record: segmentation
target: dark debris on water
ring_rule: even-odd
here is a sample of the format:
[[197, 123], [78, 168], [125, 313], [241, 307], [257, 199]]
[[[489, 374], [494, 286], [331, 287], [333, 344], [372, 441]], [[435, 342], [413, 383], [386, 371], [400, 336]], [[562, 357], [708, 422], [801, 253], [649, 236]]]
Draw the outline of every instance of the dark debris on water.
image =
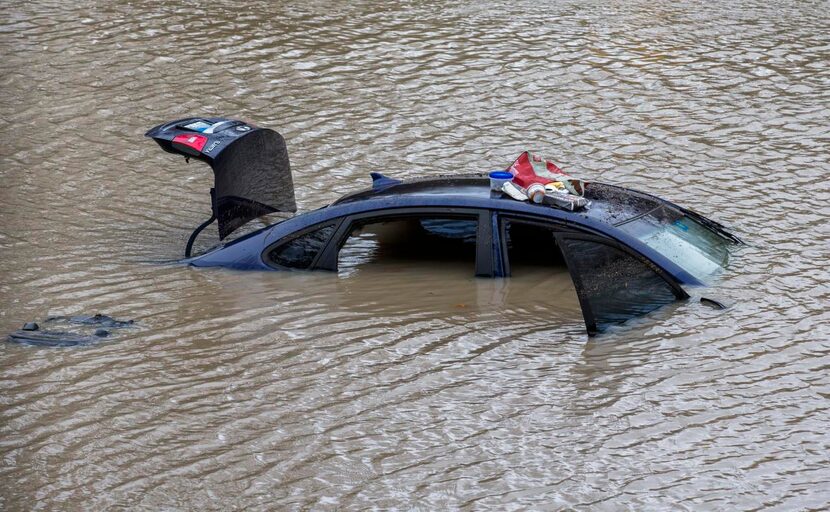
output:
[[[43, 324], [55, 325], [56, 329], [42, 329], [37, 322], [28, 322], [20, 329], [9, 334], [7, 338], [9, 342], [26, 345], [52, 347], [68, 347], [90, 345], [109, 337], [112, 335], [112, 329], [121, 329], [135, 326], [134, 320], [119, 320], [103, 314], [71, 316], [53, 316], [46, 319]], [[76, 330], [72, 331], [61, 329], [69, 326], [76, 326]]]

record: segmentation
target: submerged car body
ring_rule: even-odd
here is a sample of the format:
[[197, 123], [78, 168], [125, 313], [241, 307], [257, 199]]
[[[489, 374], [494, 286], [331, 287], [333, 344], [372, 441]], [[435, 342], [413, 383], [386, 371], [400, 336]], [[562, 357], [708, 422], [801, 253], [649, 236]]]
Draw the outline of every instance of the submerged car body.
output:
[[[435, 250], [468, 250], [474, 254], [476, 277], [510, 277], [511, 259], [528, 252], [565, 263], [574, 283], [589, 335], [671, 302], [690, 297], [683, 286], [701, 286], [728, 263], [730, 247], [741, 242], [718, 223], [653, 195], [593, 181], [585, 186], [584, 196], [591, 201], [590, 209], [572, 211], [510, 199], [502, 193], [492, 191], [486, 175], [436, 177], [403, 182], [373, 172], [371, 188], [344, 196], [330, 205], [274, 224], [186, 260], [191, 266], [265, 270], [338, 270], [338, 254], [348, 239], [365, 226], [396, 222], [409, 227], [406, 236], [413, 249], [427, 247], [430, 241], [439, 242]], [[158, 126], [147, 133], [167, 151], [205, 160], [215, 170], [217, 189], [212, 191], [214, 216], [220, 220], [220, 238], [256, 216], [275, 211], [294, 211], [294, 198], [284, 141], [273, 131], [230, 120], [190, 118]]]

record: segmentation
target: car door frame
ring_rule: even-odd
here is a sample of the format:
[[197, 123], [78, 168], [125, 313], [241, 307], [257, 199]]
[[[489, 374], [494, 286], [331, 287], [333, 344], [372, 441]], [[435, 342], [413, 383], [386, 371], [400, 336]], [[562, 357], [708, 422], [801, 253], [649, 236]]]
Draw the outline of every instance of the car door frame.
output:
[[495, 243], [500, 253], [496, 259], [501, 267], [501, 271], [505, 277], [509, 277], [511, 272], [507, 245], [506, 226], [506, 221], [511, 220], [550, 229], [555, 239], [557, 247], [565, 262], [569, 274], [576, 290], [588, 334], [592, 336], [598, 333], [597, 321], [592, 307], [585, 293], [584, 281], [572, 261], [573, 255], [563, 248], [562, 241], [567, 239], [588, 241], [601, 244], [618, 250], [632, 257], [645, 265], [669, 285], [677, 300], [689, 299], [689, 295], [672, 275], [641, 253], [613, 238], [603, 234], [592, 233], [578, 226], [543, 217], [537, 217], [502, 211], [494, 211], [492, 224], [495, 237]]

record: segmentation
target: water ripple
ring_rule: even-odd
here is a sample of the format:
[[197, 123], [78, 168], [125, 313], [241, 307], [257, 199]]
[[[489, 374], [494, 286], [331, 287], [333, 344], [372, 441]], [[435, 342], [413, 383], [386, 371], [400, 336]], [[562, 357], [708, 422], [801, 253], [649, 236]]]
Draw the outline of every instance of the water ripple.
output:
[[[818, 510], [830, 506], [827, 436], [830, 354], [830, 221], [827, 150], [830, 139], [830, 34], [825, 3], [670, 3], [587, 5], [578, 2], [390, 3], [113, 3], [40, 1], [0, 7], [0, 119], [0, 215], [0, 333], [36, 317], [100, 312], [137, 320], [139, 328], [99, 345], [59, 351], [0, 345], [0, 508], [39, 510], [71, 508], [313, 510], [382, 509]], [[644, 189], [715, 217], [751, 242], [709, 294], [734, 305], [717, 312], [692, 301], [672, 306], [587, 343], [572, 288], [538, 286], [539, 275], [487, 282], [450, 269], [354, 270], [338, 276], [223, 272], [138, 263], [178, 258], [190, 229], [209, 215], [210, 175], [203, 166], [176, 163], [141, 137], [148, 126], [186, 115], [236, 115], [280, 130], [288, 139], [300, 207], [310, 210], [367, 184], [370, 170], [406, 177], [502, 167], [526, 147], [543, 152], [574, 174]]]

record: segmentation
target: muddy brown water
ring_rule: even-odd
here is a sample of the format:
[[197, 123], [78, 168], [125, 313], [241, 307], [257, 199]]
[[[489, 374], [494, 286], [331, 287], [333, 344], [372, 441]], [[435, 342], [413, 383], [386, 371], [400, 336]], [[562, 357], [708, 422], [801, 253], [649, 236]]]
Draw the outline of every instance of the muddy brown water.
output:
[[[830, 23], [827, 2], [719, 3], [427, 2], [80, 2], [0, 4], [0, 333], [45, 316], [101, 313], [137, 320], [139, 326], [97, 345], [67, 350], [0, 344], [0, 510], [162, 509], [166, 510], [557, 509], [813, 510], [830, 507], [830, 275]], [[719, 313], [692, 301], [674, 305], [592, 341], [586, 338], [568, 277], [533, 268], [511, 280], [475, 279], [466, 264], [361, 264], [339, 275], [231, 272], [151, 263], [178, 257], [190, 230], [208, 215], [208, 168], [163, 154], [141, 134], [155, 123], [191, 115], [239, 116], [280, 131], [288, 139], [300, 209], [311, 210], [368, 184], [370, 170], [404, 178], [503, 167], [524, 148], [536, 148], [575, 175], [640, 188], [683, 204], [725, 223], [750, 242], [708, 294], [734, 305]]]

